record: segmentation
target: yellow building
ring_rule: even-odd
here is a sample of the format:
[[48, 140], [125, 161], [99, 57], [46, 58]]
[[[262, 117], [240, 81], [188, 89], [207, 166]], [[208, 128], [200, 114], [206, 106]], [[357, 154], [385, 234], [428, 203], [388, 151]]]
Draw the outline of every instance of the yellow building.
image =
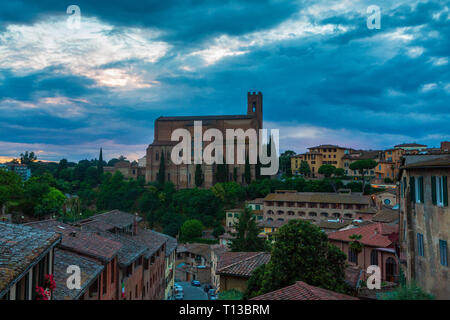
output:
[[334, 166], [337, 168], [344, 168], [344, 164], [343, 157], [349, 153], [351, 149], [342, 147], [335, 145], [321, 145], [317, 146], [308, 148], [309, 152], [302, 154], [296, 155], [291, 158], [291, 170], [293, 174], [299, 173], [300, 167], [302, 161], [306, 161], [310, 168], [311, 172], [306, 176], [313, 177], [317, 177], [319, 168], [325, 164], [329, 164]]

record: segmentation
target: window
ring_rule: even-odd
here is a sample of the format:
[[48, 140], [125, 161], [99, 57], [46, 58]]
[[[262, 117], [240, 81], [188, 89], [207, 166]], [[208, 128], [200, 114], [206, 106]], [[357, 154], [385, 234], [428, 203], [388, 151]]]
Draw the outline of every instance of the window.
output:
[[358, 263], [358, 259], [357, 254], [355, 250], [351, 248], [349, 248], [348, 253], [348, 258], [349, 262], [352, 262], [356, 264]]
[[376, 250], [372, 250], [371, 253], [371, 265], [378, 265], [378, 251]]
[[418, 255], [423, 257], [424, 256], [424, 252], [423, 235], [419, 233], [417, 235], [417, 241]]
[[390, 199], [385, 199], [384, 202], [386, 205], [390, 205], [391, 201]]
[[411, 198], [411, 202], [412, 201], [416, 203], [423, 203], [424, 201], [423, 179], [423, 177], [419, 176], [421, 177], [410, 177]]
[[448, 206], [448, 199], [447, 180], [447, 176], [443, 176], [437, 177], [432, 176], [431, 178], [432, 196], [432, 200], [433, 204], [440, 206]]
[[115, 277], [114, 267], [115, 267], [113, 263], [111, 265], [111, 283], [114, 283], [114, 275]]
[[233, 214], [232, 213], [228, 213], [228, 217], [233, 217]]
[[155, 155], [155, 160], [158, 161], [159, 159], [159, 154], [157, 151]]
[[441, 240], [439, 240], [440, 254], [440, 261], [441, 265], [449, 267], [448, 266], [448, 256], [447, 241]]

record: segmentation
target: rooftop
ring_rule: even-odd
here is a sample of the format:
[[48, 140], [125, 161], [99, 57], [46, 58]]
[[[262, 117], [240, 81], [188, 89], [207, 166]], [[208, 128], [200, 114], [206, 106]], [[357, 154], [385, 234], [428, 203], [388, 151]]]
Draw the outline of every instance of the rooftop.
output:
[[365, 245], [375, 247], [382, 247], [386, 248], [392, 246], [396, 237], [398, 234], [398, 226], [390, 225], [382, 223], [372, 223], [367, 225], [355, 228], [339, 231], [332, 233], [328, 234], [328, 238], [331, 240], [336, 240], [346, 242], [350, 242], [352, 241], [349, 237], [354, 234], [362, 235], [360, 242]]
[[394, 148], [411, 147], [422, 147], [426, 148], [428, 146], [426, 145], [414, 143], [402, 143], [404, 144], [399, 144], [394, 146]]
[[309, 285], [306, 283], [298, 280], [295, 284], [252, 298], [251, 300], [360, 300], [355, 297], [339, 293], [332, 291]]
[[149, 258], [165, 244], [167, 240], [163, 235], [154, 231], [146, 229], [138, 228], [138, 233], [135, 235], [123, 235], [126, 237], [140, 243], [145, 246], [147, 250], [145, 254], [145, 258]]
[[181, 121], [200, 120], [232, 120], [247, 119], [251, 119], [255, 117], [252, 115], [208, 115], [206, 116], [165, 116], [167, 117], [162, 116], [156, 119], [158, 121]]
[[254, 270], [261, 265], [268, 263], [271, 257], [270, 253], [262, 252], [226, 252], [221, 255], [219, 259], [216, 273], [222, 275], [236, 276], [240, 277], [249, 278]]
[[329, 148], [344, 149], [348, 149], [348, 148], [337, 146], [339, 145], [326, 144], [322, 144], [324, 145], [320, 145], [312, 147], [306, 148], [309, 149], [325, 148]]
[[[108, 212], [92, 216], [91, 219], [103, 222], [106, 225], [110, 225], [116, 228], [122, 229], [127, 227], [133, 224], [135, 217], [133, 214], [125, 212], [118, 210], [113, 210]], [[142, 217], [136, 216], [138, 222], [142, 221]]]
[[54, 232], [48, 232], [27, 226], [4, 223], [0, 222], [0, 296], [2, 296], [5, 292], [12, 285], [36, 263], [40, 260], [38, 259], [61, 241], [61, 235]]
[[372, 221], [377, 222], [387, 223], [391, 223], [395, 222], [399, 220], [399, 211], [384, 207], [377, 213], [377, 214], [372, 217]]
[[319, 227], [323, 229], [329, 229], [338, 230], [347, 226], [351, 224], [352, 223], [350, 220], [346, 220], [342, 222], [320, 221], [319, 221], [317, 225]]
[[189, 243], [185, 244], [181, 244], [177, 246], [177, 252], [188, 252], [193, 253], [197, 255], [199, 255], [203, 257], [208, 261], [210, 261], [210, 257], [211, 251], [210, 245], [201, 243]]
[[28, 225], [46, 231], [57, 232], [63, 235], [61, 244], [61, 248], [79, 253], [107, 262], [114, 258], [118, 253], [122, 246], [120, 242], [116, 241], [100, 236], [94, 232], [90, 231], [85, 231], [73, 226], [52, 219], [50, 220], [45, 220], [26, 224]]
[[[54, 267], [54, 279], [56, 283], [56, 287], [53, 296], [55, 300], [76, 300], [83, 294], [84, 294], [89, 287], [97, 278], [104, 269], [103, 265], [95, 261], [95, 260], [84, 257], [72, 252], [58, 249], [55, 250]], [[76, 265], [80, 267], [81, 277], [80, 289], [68, 289], [66, 284], [68, 277], [67, 268], [71, 265]]]
[[264, 199], [264, 201], [278, 201], [305, 202], [328, 203], [355, 204], [363, 204], [368, 205], [370, 197], [357, 194], [330, 193], [298, 192], [293, 192], [291, 193], [272, 193], [267, 195]]

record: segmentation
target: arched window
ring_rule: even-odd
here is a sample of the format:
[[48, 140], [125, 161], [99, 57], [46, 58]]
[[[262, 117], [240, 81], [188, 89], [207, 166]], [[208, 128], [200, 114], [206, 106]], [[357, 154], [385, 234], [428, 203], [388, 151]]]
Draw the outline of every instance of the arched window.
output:
[[269, 210], [268, 209], [267, 214], [272, 215], [275, 213], [271, 210]]
[[322, 212], [320, 215], [323, 217], [328, 217], [328, 213], [326, 212]]
[[344, 217], [348, 218], [352, 218], [354, 216], [350, 213], [346, 213], [345, 212]]
[[310, 212], [309, 215], [311, 217], [316, 217], [317, 216], [316, 212]]
[[396, 264], [395, 260], [391, 257], [389, 257], [386, 261], [385, 268], [386, 266], [386, 280], [390, 282], [395, 282], [396, 270]]
[[278, 218], [277, 221], [284, 221], [284, 219], [282, 218]]
[[284, 213], [284, 211], [280, 210], [278, 210], [277, 213], [279, 215], [283, 215]]
[[299, 213], [298, 211], [298, 216], [301, 216], [303, 217], [307, 214], [305, 212], [301, 211]]
[[378, 265], [378, 251], [374, 249], [371, 252], [371, 265]]
[[157, 151], [155, 155], [155, 160], [158, 161], [159, 159], [159, 154]]
[[342, 215], [339, 213], [333, 213], [333, 217], [338, 218]]
[[265, 221], [270, 221], [270, 222], [274, 220], [271, 218], [269, 218]]
[[288, 211], [288, 215], [290, 216], [294, 216], [296, 214], [292, 211]]

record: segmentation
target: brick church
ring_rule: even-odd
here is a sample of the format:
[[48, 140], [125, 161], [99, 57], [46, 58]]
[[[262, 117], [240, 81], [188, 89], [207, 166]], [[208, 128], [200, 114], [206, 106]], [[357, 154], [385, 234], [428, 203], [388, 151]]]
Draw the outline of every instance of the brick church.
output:
[[[262, 93], [249, 92], [247, 98], [247, 114], [241, 115], [221, 115], [199, 116], [188, 116], [160, 117], [155, 120], [154, 133], [154, 142], [147, 147], [146, 158], [146, 182], [156, 181], [160, 166], [161, 153], [164, 153], [165, 173], [165, 181], [171, 181], [178, 188], [191, 188], [195, 187], [195, 175], [196, 163], [175, 165], [171, 160], [171, 152], [173, 147], [179, 143], [178, 141], [171, 141], [171, 135], [174, 130], [180, 128], [186, 129], [190, 132], [192, 137], [194, 137], [194, 121], [202, 121], [203, 132], [210, 128], [219, 129], [222, 133], [225, 141], [225, 129], [241, 129], [246, 130], [252, 128], [258, 131], [263, 128], [262, 101]], [[216, 165], [201, 164], [204, 177], [204, 182], [202, 186], [208, 188], [212, 186], [216, 183]], [[232, 164], [228, 164], [229, 181], [234, 180], [234, 167], [237, 167], [237, 182], [244, 183], [244, 165]], [[255, 176], [255, 165], [251, 165], [252, 180]]]

